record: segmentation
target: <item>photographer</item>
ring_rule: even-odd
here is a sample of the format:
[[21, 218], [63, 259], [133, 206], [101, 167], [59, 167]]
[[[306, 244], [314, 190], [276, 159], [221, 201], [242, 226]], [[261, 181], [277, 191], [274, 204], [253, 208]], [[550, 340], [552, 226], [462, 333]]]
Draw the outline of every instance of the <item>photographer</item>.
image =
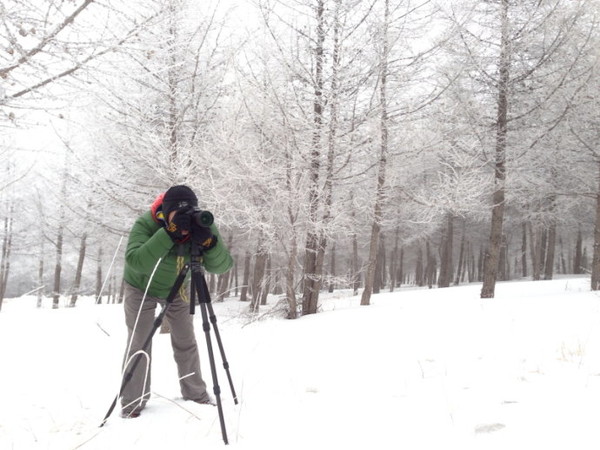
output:
[[[121, 395], [122, 417], [138, 417], [150, 396], [150, 382], [151, 342], [146, 350], [147, 357], [141, 352], [145, 340], [153, 326], [156, 305], [164, 303], [183, 265], [190, 260], [191, 242], [198, 243], [202, 251], [202, 264], [208, 272], [220, 274], [229, 270], [233, 264], [231, 256], [221, 239], [210, 214], [210, 225], [200, 225], [197, 197], [189, 187], [180, 185], [171, 187], [157, 198], [149, 210], [137, 219], [130, 232], [126, 251], [124, 275], [125, 285], [125, 315], [128, 332], [127, 348], [125, 353], [124, 370], [136, 358], [142, 358]], [[181, 393], [184, 399], [204, 404], [214, 404], [206, 389], [206, 385], [201, 376], [199, 355], [189, 308], [189, 294], [182, 288], [167, 311], [166, 318], [171, 329], [171, 341], [180, 380]]]

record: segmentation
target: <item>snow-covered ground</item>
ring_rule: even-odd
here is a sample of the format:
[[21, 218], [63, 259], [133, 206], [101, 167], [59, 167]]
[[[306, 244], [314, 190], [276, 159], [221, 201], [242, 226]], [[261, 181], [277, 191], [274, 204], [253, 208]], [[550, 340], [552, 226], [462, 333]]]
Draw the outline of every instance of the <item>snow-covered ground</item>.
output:
[[[230, 447], [245, 449], [331, 448], [406, 449], [526, 449], [543, 448], [600, 449], [600, 296], [589, 291], [589, 278], [570, 278], [551, 281], [498, 283], [494, 300], [479, 300], [480, 284], [442, 289], [402, 289], [373, 296], [371, 307], [359, 307], [359, 298], [341, 292], [323, 295], [323, 313], [291, 321], [267, 315], [253, 323], [244, 313], [247, 306], [233, 299], [213, 304], [240, 404], [234, 404], [218, 352], [217, 365]], [[37, 310], [33, 296], [6, 300], [0, 313], [0, 449], [99, 449], [211, 449], [224, 447], [216, 407], [199, 405], [181, 400], [168, 335], [154, 336], [152, 398], [138, 419], [122, 419], [116, 410], [103, 428], [98, 428], [119, 386], [120, 366], [126, 340], [122, 305], [93, 305], [93, 299], [81, 299], [77, 308], [52, 310], [49, 302]], [[199, 310], [195, 318], [198, 340], [203, 353], [206, 347]], [[202, 354], [204, 378], [212, 386], [207, 356]]]

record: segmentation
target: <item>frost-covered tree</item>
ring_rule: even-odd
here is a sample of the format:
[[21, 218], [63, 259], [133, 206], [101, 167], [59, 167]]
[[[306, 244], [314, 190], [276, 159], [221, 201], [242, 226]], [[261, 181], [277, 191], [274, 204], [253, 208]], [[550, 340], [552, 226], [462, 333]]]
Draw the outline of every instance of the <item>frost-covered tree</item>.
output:
[[197, 190], [204, 207], [215, 207], [219, 197], [213, 184], [220, 161], [220, 145], [211, 138], [212, 127], [218, 122], [220, 101], [227, 96], [227, 76], [230, 42], [223, 43], [228, 37], [221, 11], [216, 3], [207, 2], [199, 6], [194, 2], [179, 0], [155, 0], [151, 6], [164, 12], [136, 34], [136, 45], [112, 61], [112, 68], [94, 80], [101, 88], [96, 93], [96, 106], [87, 117], [96, 123], [92, 130], [94, 150], [81, 161], [87, 168], [88, 176], [106, 202], [115, 202], [125, 207], [122, 213], [127, 215], [146, 207], [154, 195], [172, 184], [186, 183]]
[[367, 82], [371, 68], [365, 54], [366, 44], [366, 17], [370, 13], [369, 2], [307, 1], [298, 2], [260, 2], [260, 12], [266, 32], [265, 48], [271, 49], [267, 56], [272, 68], [267, 68], [265, 53], [259, 56], [263, 69], [254, 69], [247, 80], [254, 78], [261, 105], [270, 105], [267, 111], [279, 117], [265, 125], [265, 115], [260, 120], [260, 132], [275, 149], [280, 146], [286, 156], [283, 162], [289, 184], [284, 191], [292, 194], [288, 217], [290, 221], [285, 234], [285, 248], [288, 255], [287, 296], [291, 300], [297, 263], [295, 254], [302, 257], [301, 287], [303, 315], [317, 312], [319, 293], [323, 285], [325, 253], [335, 236], [349, 224], [349, 212], [336, 199], [348, 198], [339, 191], [341, 183], [349, 184], [349, 161], [364, 159], [362, 149], [358, 147], [368, 114], [372, 108], [368, 101]]
[[577, 41], [579, 27], [588, 25], [581, 20], [588, 2], [555, 0], [549, 1], [526, 1], [499, 0], [495, 1], [468, 3], [460, 2], [450, 3], [445, 10], [456, 26], [457, 37], [450, 49], [460, 63], [459, 76], [461, 82], [469, 84], [471, 94], [462, 100], [459, 112], [480, 111], [472, 120], [473, 133], [481, 142], [481, 156], [493, 174], [491, 227], [485, 257], [482, 298], [493, 297], [497, 277], [503, 238], [503, 229], [508, 191], [511, 187], [509, 176], [522, 155], [539, 147], [545, 137], [553, 130], [564, 115], [564, 100], [574, 85], [581, 81], [575, 68], [581, 55], [577, 45], [584, 46], [585, 42]]
[[[126, 6], [111, 0], [56, 1], [52, 0], [5, 0], [0, 5], [0, 75], [2, 81], [0, 92], [5, 117], [9, 117], [13, 108], [33, 107], [40, 108], [39, 101], [48, 102], [48, 86], [71, 81], [83, 71], [96, 66], [105, 55], [116, 51], [132, 41], [140, 26], [148, 18], [140, 15], [133, 19], [131, 12], [140, 5], [131, 3]], [[157, 12], [145, 9], [149, 17]]]
[[[414, 140], [420, 126], [416, 123], [422, 118], [424, 110], [430, 107], [439, 94], [441, 88], [427, 82], [435, 52], [438, 47], [435, 37], [426, 31], [437, 11], [433, 2], [385, 2], [374, 8], [374, 12], [369, 19], [371, 26], [371, 37], [370, 42], [373, 46], [373, 92], [372, 101], [375, 110], [372, 135], [373, 155], [369, 159], [373, 167], [372, 175], [375, 180], [375, 186], [371, 185], [374, 193], [368, 201], [372, 218], [368, 259], [365, 278], [365, 286], [361, 299], [361, 305], [369, 305], [378, 264], [379, 238], [386, 216], [386, 209], [396, 210], [405, 206], [397, 203], [401, 199], [397, 195], [394, 203], [389, 203], [393, 192], [401, 186], [408, 186], [402, 178], [407, 172], [399, 168], [411, 165], [411, 160], [418, 148], [423, 146], [427, 139], [427, 133]], [[395, 223], [394, 229], [401, 224]]]
[[[593, 245], [593, 254], [591, 268], [591, 290], [600, 290], [600, 152], [597, 146], [598, 139], [600, 135], [600, 117], [598, 113], [599, 101], [598, 92], [599, 80], [597, 57], [594, 55], [592, 60], [593, 64], [586, 86], [579, 91], [574, 106], [570, 112], [567, 125], [565, 127], [571, 140], [566, 159], [564, 160], [572, 169], [569, 186], [570, 190], [564, 193], [572, 195], [575, 193], [582, 197], [594, 200]], [[579, 228], [578, 242], [581, 242], [581, 232]], [[580, 267], [575, 267], [576, 273], [580, 273]], [[580, 257], [576, 260], [581, 261]]]

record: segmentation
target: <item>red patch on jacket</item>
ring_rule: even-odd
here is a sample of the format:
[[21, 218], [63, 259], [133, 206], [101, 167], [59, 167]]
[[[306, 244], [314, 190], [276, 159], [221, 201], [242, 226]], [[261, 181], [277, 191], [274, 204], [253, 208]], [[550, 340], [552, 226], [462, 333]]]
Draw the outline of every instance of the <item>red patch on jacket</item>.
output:
[[158, 211], [162, 204], [165, 193], [164, 192], [160, 194], [159, 194], [154, 201], [151, 206], [151, 213], [152, 217], [155, 222], [160, 223], [161, 221], [163, 222], [166, 220], [163, 218], [157, 217], [157, 213], [162, 213], [162, 210]]

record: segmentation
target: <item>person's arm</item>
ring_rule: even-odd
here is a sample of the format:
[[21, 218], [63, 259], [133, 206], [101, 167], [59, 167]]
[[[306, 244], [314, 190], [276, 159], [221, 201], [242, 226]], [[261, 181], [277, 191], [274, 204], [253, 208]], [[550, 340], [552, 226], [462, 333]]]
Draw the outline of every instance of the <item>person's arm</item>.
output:
[[158, 259], [164, 256], [171, 248], [174, 244], [164, 228], [157, 229], [149, 226], [143, 215], [135, 223], [130, 232], [125, 257], [127, 264], [134, 270], [141, 273], [150, 273], [153, 269]]
[[203, 258], [203, 265], [208, 272], [216, 274], [221, 274], [230, 270], [233, 265], [233, 260], [229, 251], [223, 241], [216, 226], [213, 223], [210, 227], [212, 234], [217, 237], [217, 243], [213, 248], [204, 251]]

